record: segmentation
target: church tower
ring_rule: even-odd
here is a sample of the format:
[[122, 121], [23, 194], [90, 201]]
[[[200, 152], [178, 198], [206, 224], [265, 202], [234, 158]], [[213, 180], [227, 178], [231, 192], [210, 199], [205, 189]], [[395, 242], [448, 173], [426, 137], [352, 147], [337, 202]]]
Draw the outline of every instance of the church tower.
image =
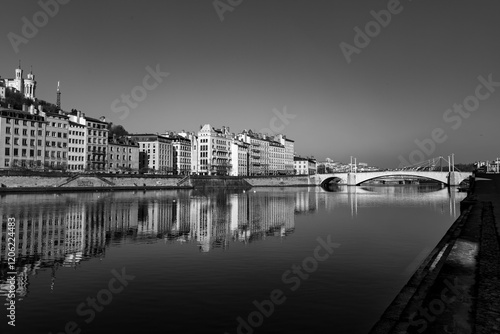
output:
[[24, 94], [23, 76], [23, 72], [21, 68], [21, 61], [19, 61], [19, 66], [15, 71], [15, 77], [12, 83], [12, 87], [16, 90], [20, 92], [22, 94]]
[[29, 74], [27, 75], [27, 79], [24, 80], [24, 94], [26, 98], [35, 99], [35, 95], [36, 85], [35, 77], [32, 72], [32, 67], [31, 70]]

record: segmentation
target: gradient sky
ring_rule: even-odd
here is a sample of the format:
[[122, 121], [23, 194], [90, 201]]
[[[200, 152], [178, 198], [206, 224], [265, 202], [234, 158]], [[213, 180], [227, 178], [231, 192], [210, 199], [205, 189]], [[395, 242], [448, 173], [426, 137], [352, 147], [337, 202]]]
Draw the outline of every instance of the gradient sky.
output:
[[[500, 3], [493, 1], [456, 1], [406, 0], [400, 2], [401, 11], [357, 54], [353, 54], [351, 63], [347, 63], [339, 45], [342, 41], [354, 46], [355, 26], [363, 30], [366, 24], [374, 19], [370, 12], [386, 9], [389, 1], [275, 0], [244, 0], [220, 20], [211, 0], [141, 1], [117, 1], [73, 0], [66, 4], [25, 44], [19, 44], [17, 54], [7, 36], [10, 32], [22, 36], [23, 16], [33, 23], [33, 15], [42, 10], [37, 1], [3, 0], [0, 15], [0, 77], [12, 78], [19, 59], [26, 74], [32, 64], [37, 83], [37, 97], [55, 104], [57, 81], [61, 81], [63, 110], [78, 109], [93, 117], [105, 116], [108, 121], [122, 125], [130, 132], [198, 131], [201, 124], [209, 123], [215, 127], [230, 126], [232, 133], [247, 129], [269, 128], [275, 109], [295, 115], [281, 132], [295, 140], [297, 154], [348, 162], [351, 155], [363, 162], [382, 167], [397, 167], [402, 156], [407, 160], [418, 147], [414, 141], [431, 138], [433, 129], [442, 128], [447, 138], [424, 158], [454, 154], [457, 162], [470, 162], [500, 157], [500, 86], [454, 130], [456, 123], [443, 121], [445, 111], [475, 93], [479, 76], [492, 75], [493, 81], [500, 82]], [[158, 63], [162, 71], [170, 73], [124, 120], [111, 109], [112, 102], [141, 84], [147, 74], [146, 67], [155, 68]]]

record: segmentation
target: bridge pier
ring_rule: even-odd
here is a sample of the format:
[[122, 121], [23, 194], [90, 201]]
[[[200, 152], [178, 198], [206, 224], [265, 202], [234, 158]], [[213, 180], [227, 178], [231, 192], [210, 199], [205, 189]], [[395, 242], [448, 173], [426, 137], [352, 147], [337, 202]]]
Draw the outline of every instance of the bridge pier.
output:
[[458, 186], [462, 180], [461, 176], [459, 172], [450, 172], [448, 175], [448, 186]]
[[352, 186], [356, 186], [357, 182], [356, 181], [356, 174], [354, 173], [348, 173], [347, 176], [347, 185]]

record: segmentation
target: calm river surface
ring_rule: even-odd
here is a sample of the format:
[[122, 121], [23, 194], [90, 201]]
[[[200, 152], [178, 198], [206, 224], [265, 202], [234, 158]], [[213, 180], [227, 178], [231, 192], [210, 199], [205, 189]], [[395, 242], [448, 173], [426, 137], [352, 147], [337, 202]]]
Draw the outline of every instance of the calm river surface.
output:
[[[437, 243], [459, 214], [459, 202], [465, 195], [437, 186], [397, 186], [393, 187], [339, 187], [330, 192], [317, 188], [255, 188], [248, 191], [202, 192], [197, 190], [58, 194], [13, 194], [0, 197], [0, 213], [2, 217], [0, 250], [1, 270], [0, 276], [2, 305], [0, 309], [1, 333], [283, 333], [366, 333], [410, 277], [420, 262]], [[7, 220], [10, 216], [16, 220], [15, 260], [16, 296], [15, 332], [8, 324], [7, 309], [9, 284]]]

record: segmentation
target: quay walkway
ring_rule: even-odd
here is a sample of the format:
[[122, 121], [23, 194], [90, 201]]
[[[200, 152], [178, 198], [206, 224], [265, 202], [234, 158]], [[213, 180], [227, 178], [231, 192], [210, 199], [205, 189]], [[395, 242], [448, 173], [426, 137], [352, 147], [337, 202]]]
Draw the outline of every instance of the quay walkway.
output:
[[371, 330], [370, 334], [389, 333], [430, 333], [495, 334], [500, 333], [500, 242], [498, 231], [500, 231], [500, 175], [488, 174], [478, 174], [468, 195], [461, 204], [461, 214], [442, 239], [423, 262]]

